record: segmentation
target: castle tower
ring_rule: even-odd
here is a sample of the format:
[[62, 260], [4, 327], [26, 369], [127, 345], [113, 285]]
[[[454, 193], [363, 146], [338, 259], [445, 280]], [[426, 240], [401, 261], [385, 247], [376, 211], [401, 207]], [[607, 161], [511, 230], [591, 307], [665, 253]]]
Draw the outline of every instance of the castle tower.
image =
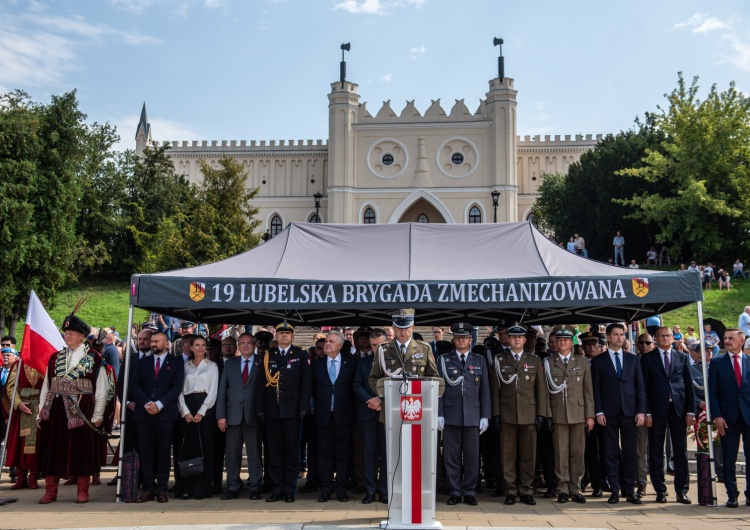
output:
[[488, 154], [488, 162], [492, 168], [491, 173], [494, 177], [493, 186], [501, 193], [499, 201], [498, 214], [498, 222], [514, 222], [518, 220], [517, 196], [518, 192], [516, 154], [517, 91], [513, 88], [514, 84], [513, 79], [497, 77], [489, 81], [490, 89], [486, 96], [486, 109], [488, 118], [492, 120], [492, 138], [491, 143], [494, 147]]
[[357, 223], [354, 195], [356, 181], [355, 174], [355, 135], [354, 126], [357, 120], [358, 109], [360, 96], [357, 92], [358, 85], [345, 80], [336, 82], [331, 84], [332, 90], [328, 96], [329, 102], [329, 139], [328, 156], [327, 221], [333, 223]]
[[144, 101], [139, 122], [137, 128], [135, 137], [136, 143], [136, 155], [142, 155], [146, 147], [151, 147], [152, 145], [151, 129], [150, 124], [147, 119], [146, 106]]

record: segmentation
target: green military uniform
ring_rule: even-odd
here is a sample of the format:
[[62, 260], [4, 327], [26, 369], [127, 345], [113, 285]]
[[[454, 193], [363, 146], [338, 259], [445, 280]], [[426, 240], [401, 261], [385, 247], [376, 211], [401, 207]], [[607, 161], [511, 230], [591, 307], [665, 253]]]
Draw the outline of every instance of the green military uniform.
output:
[[[540, 358], [534, 354], [522, 352], [517, 362], [512, 351], [495, 356], [495, 375], [491, 383], [493, 417], [499, 416], [501, 421], [501, 456], [506, 497], [506, 503], [511, 504], [510, 498], [520, 494], [526, 504], [534, 504], [532, 497], [533, 489], [532, 485], [536, 463], [536, 449], [537, 435], [535, 424], [537, 417], [549, 417], [549, 403], [545, 386], [543, 366]], [[512, 326], [509, 330], [509, 334], [523, 335], [525, 331], [521, 326]], [[516, 467], [516, 460], [520, 460], [519, 477], [517, 486]], [[523, 331], [519, 332], [513, 328], [518, 328]]]
[[[555, 472], [558, 482], [558, 495], [565, 494], [569, 496], [581, 495], [580, 482], [585, 472], [585, 419], [595, 417], [592, 377], [588, 360], [571, 352], [565, 363], [558, 353], [545, 359], [546, 378], [552, 419], [554, 424], [553, 438], [555, 457]], [[556, 334], [559, 338], [566, 330], [562, 330]]]

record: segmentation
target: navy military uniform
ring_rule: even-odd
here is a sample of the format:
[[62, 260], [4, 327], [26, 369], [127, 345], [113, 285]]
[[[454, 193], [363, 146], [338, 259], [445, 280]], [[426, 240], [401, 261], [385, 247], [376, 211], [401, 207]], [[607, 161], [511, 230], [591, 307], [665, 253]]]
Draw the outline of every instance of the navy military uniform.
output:
[[[452, 353], [441, 356], [438, 365], [438, 373], [446, 382], [444, 395], [439, 399], [438, 421], [443, 430], [444, 455], [446, 478], [450, 496], [448, 505], [457, 504], [462, 498], [466, 504], [476, 505], [475, 489], [479, 473], [479, 435], [488, 428], [491, 407], [488, 371], [484, 357], [468, 351], [460, 354], [455, 348]], [[451, 327], [454, 338], [463, 337], [471, 338], [473, 326], [465, 323], [458, 323]], [[467, 341], [466, 348], [471, 344]]]
[[[265, 412], [269, 460], [267, 468], [272, 484], [272, 495], [266, 499], [271, 502], [284, 498], [288, 502], [293, 502], [296, 488], [296, 483], [300, 470], [300, 461], [299, 457], [300, 443], [301, 421], [310, 410], [312, 375], [308, 352], [292, 344], [285, 352], [276, 347], [272, 348], [268, 351], [263, 360], [266, 379]], [[285, 322], [276, 327], [276, 332], [285, 331], [294, 332], [294, 328]]]

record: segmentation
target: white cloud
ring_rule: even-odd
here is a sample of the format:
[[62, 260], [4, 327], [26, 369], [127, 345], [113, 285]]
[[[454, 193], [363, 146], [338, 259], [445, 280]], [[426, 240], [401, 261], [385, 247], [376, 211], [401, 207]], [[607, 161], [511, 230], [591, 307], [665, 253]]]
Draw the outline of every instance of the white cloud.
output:
[[[150, 120], [153, 140], [157, 141], [162, 145], [164, 142], [201, 140], [205, 138], [205, 134], [200, 133], [196, 128], [191, 125], [176, 121], [160, 119]], [[135, 135], [140, 116], [139, 114], [133, 114], [111, 120], [110, 123], [115, 126], [120, 137], [120, 141], [113, 146], [114, 150], [119, 151], [135, 148]]]
[[28, 30], [13, 27], [6, 18], [5, 22], [0, 22], [0, 84], [5, 86], [18, 87], [58, 83], [63, 80], [65, 74], [75, 69], [75, 61], [74, 44], [66, 38], [48, 33]]
[[161, 42], [161, 39], [142, 35], [137, 32], [129, 32], [116, 29], [106, 24], [90, 24], [83, 16], [73, 15], [69, 17], [37, 15], [26, 15], [25, 19], [31, 23], [36, 25], [58, 30], [63, 33], [68, 33], [91, 39], [98, 40], [109, 37], [119, 38], [127, 44], [139, 45], [142, 44], [156, 44]]
[[425, 54], [427, 50], [427, 48], [423, 45], [419, 47], [414, 47], [410, 48], [410, 56], [409, 54], [410, 59], [415, 60], [420, 56]]
[[747, 30], [747, 23], [739, 17], [735, 16], [722, 20], [705, 13], [696, 13], [684, 21], [674, 25], [671, 29], [684, 30], [689, 29], [693, 35], [707, 36], [716, 32], [720, 48], [718, 54], [722, 63], [728, 63], [744, 71], [750, 72], [750, 34]]
[[728, 62], [745, 71], [750, 72], [750, 41], [745, 40], [745, 41], [734, 35], [730, 35], [725, 38], [729, 42], [731, 49], [735, 52], [728, 57]]
[[225, 1], [221, 0], [204, 0], [204, 6], [209, 9], [215, 9], [221, 7], [223, 7]]
[[157, 2], [159, 0], [108, 0], [109, 3], [114, 6], [134, 14], [141, 14]]
[[414, 7], [418, 8], [425, 4], [426, 0], [343, 0], [334, 5], [334, 9], [341, 10], [354, 14], [369, 14], [384, 15], [396, 8], [410, 7]]
[[693, 34], [707, 34], [719, 30], [726, 29], [730, 26], [716, 17], [712, 17], [705, 13], [696, 13], [689, 18], [682, 22], [675, 24], [671, 29], [690, 29]]
[[386, 74], [380, 78], [381, 81], [387, 83], [391, 82], [393, 78], [393, 75], [391, 74]]

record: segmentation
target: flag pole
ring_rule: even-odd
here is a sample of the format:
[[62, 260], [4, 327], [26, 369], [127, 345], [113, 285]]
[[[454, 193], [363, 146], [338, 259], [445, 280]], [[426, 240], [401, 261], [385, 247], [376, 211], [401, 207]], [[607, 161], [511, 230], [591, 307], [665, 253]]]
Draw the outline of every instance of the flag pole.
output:
[[131, 336], [134, 311], [134, 306], [130, 305], [128, 321], [126, 349], [124, 361], [125, 363], [125, 372], [123, 384], [123, 389], [120, 419], [120, 434], [119, 453], [117, 473], [117, 481], [115, 503], [121, 503], [122, 472], [125, 445], [124, 443], [126, 430], [128, 426], [126, 420], [128, 390], [130, 370], [132, 341]]
[[2, 454], [0, 456], [0, 480], [2, 477], [2, 473], [6, 458], [7, 452], [7, 445], [10, 427], [13, 415], [14, 403], [17, 392], [20, 375], [20, 370], [22, 366], [22, 359], [19, 357], [17, 362], [18, 366], [12, 397], [10, 401], [9, 413], [2, 450]]

